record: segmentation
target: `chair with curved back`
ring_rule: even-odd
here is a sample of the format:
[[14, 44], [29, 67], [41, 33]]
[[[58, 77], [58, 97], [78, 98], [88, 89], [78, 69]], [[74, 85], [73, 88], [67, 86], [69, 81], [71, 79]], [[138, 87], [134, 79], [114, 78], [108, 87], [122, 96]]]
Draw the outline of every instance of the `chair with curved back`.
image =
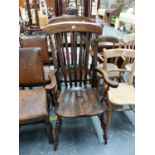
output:
[[24, 125], [42, 122], [46, 123], [45, 124], [48, 137], [50, 143], [54, 143], [54, 141], [52, 131], [52, 126], [49, 119], [49, 107], [47, 97], [47, 92], [46, 92], [50, 84], [54, 89], [56, 82], [55, 84], [55, 80], [53, 76], [54, 73], [52, 72], [49, 73], [49, 80], [45, 80], [43, 71], [43, 67], [40, 56], [40, 49], [38, 48], [20, 48], [19, 51], [19, 84], [20, 88], [19, 93], [19, 126]]
[[58, 22], [67, 22], [71, 21], [84, 22], [96, 23], [102, 27], [102, 31], [100, 33], [102, 36], [103, 27], [104, 29], [104, 24], [100, 22], [97, 22], [93, 19], [83, 16], [76, 16], [72, 15], [69, 15], [65, 16], [61, 16], [53, 18], [49, 20], [48, 24], [50, 24]]
[[[102, 28], [94, 23], [86, 22], [77, 22], [61, 22], [48, 25], [44, 29], [45, 33], [49, 35], [54, 35], [57, 39], [55, 40], [56, 50], [58, 60], [57, 69], [56, 75], [58, 84], [58, 102], [56, 108], [56, 113], [58, 117], [56, 122], [55, 135], [55, 144], [54, 149], [56, 150], [58, 146], [59, 140], [59, 136], [61, 129], [62, 121], [62, 117], [66, 118], [71, 117], [69, 118], [80, 117], [87, 117], [95, 115], [99, 116], [101, 122], [101, 126], [103, 130], [105, 143], [107, 143], [106, 133], [105, 130], [106, 126], [104, 122], [104, 113], [106, 109], [104, 101], [102, 103], [96, 91], [95, 86], [95, 76], [97, 71], [96, 67], [97, 63], [97, 47], [98, 43], [97, 40], [98, 36], [102, 30]], [[91, 58], [90, 51], [93, 51], [93, 55]], [[64, 85], [61, 85], [61, 82], [64, 82]]]
[[[114, 49], [104, 50], [104, 70], [102, 71], [105, 74], [109, 75], [110, 72], [117, 72], [120, 78], [118, 78], [118, 75], [115, 79], [114, 75], [111, 80], [116, 80], [118, 83], [118, 87], [116, 88], [111, 88], [108, 84], [104, 85], [104, 95], [107, 102], [106, 101], [108, 107], [107, 110], [107, 133], [110, 126], [111, 112], [114, 111], [123, 111], [132, 110], [134, 111], [135, 100], [134, 91], [133, 81], [134, 77], [135, 65], [134, 61], [132, 62], [133, 64], [131, 70], [127, 70], [124, 65], [128, 62], [125, 60], [130, 59], [134, 60], [135, 58], [135, 51], [132, 49], [127, 49], [117, 48], [119, 49]], [[124, 59], [124, 61], [122, 65], [118, 70], [108, 71], [108, 59], [109, 59], [113, 58], [114, 64], [119, 57], [123, 57]], [[126, 109], [125, 108], [121, 108], [120, 110], [120, 105], [121, 106], [126, 106], [128, 105], [130, 107]], [[113, 106], [118, 107], [119, 107], [119, 108], [112, 109]]]

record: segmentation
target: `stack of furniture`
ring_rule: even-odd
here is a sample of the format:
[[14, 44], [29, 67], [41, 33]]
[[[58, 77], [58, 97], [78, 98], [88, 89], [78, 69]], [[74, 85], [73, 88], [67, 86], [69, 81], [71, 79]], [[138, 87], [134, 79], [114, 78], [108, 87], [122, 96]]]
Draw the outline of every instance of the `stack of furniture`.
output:
[[[37, 122], [44, 121], [47, 126], [47, 131], [50, 143], [54, 143], [54, 150], [57, 150], [58, 145], [59, 141], [59, 136], [61, 129], [62, 117], [68, 118], [67, 117], [75, 118], [73, 117], [87, 117], [95, 115], [99, 117], [104, 135], [103, 137], [107, 145], [107, 135], [106, 126], [104, 118], [104, 113], [106, 110], [106, 105], [103, 98], [101, 102], [100, 96], [98, 96], [96, 88], [96, 76], [99, 72], [102, 76], [110, 86], [115, 87], [116, 83], [111, 81], [105, 74], [100, 73], [97, 68], [97, 56], [98, 36], [102, 31], [102, 27], [94, 23], [90, 22], [81, 22], [72, 21], [68, 22], [59, 22], [51, 24], [45, 27], [44, 31], [48, 37], [49, 35], [52, 43], [51, 52], [55, 53], [56, 57], [54, 65], [54, 69], [49, 70], [48, 77], [44, 71], [44, 64], [50, 65], [44, 57], [47, 53], [46, 36], [34, 36], [26, 38], [20, 36], [20, 40], [22, 47], [20, 50], [20, 119], [20, 125]], [[53, 140], [52, 131], [52, 127], [49, 118], [50, 105], [47, 102], [47, 94], [49, 93], [53, 94], [52, 98], [54, 98], [56, 114], [57, 114], [57, 118], [55, 130], [55, 137]], [[25, 89], [25, 87], [29, 87], [29, 90]]]
[[135, 31], [135, 18], [134, 9], [132, 8], [130, 8], [125, 12], [120, 13], [119, 18], [117, 18], [115, 24], [115, 28], [116, 30], [121, 29], [122, 26], [124, 31], [125, 29], [125, 25], [129, 25], [130, 26], [130, 30], [133, 34]]

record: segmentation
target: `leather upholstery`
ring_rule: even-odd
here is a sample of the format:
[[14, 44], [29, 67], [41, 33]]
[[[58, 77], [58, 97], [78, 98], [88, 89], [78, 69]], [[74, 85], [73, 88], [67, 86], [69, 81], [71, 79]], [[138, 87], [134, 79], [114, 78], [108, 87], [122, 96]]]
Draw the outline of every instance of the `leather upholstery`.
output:
[[33, 122], [45, 120], [48, 116], [47, 103], [47, 99], [46, 92], [44, 88], [39, 88], [41, 89], [29, 90], [20, 90], [19, 93], [19, 118], [20, 124], [33, 123]]
[[39, 54], [40, 50], [39, 48], [20, 48], [19, 51], [19, 80], [20, 86], [35, 85], [37, 85], [45, 83], [43, 70], [43, 66], [41, 62]]
[[20, 41], [21, 47], [25, 48], [28, 47], [40, 47], [41, 49], [40, 53], [43, 63], [45, 63], [49, 62], [48, 47], [47, 43], [47, 39], [46, 35], [38, 35], [34, 36], [20, 36]]

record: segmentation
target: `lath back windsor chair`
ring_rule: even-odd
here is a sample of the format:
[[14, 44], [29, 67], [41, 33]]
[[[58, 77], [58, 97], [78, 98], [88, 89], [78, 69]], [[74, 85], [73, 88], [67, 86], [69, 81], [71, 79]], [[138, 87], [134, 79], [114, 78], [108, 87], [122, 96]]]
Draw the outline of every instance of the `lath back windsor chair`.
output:
[[[135, 89], [133, 85], [134, 74], [135, 70], [135, 51], [132, 49], [123, 49], [120, 48], [116, 49], [104, 50], [104, 69], [103, 71], [107, 73], [109, 76], [110, 74], [110, 72], [116, 72], [118, 75], [116, 77], [116, 81], [118, 76], [119, 76], [118, 87], [116, 88], [112, 88], [108, 85], [104, 85], [104, 95], [107, 100], [107, 123], [107, 130], [106, 130], [107, 132], [110, 126], [111, 112], [114, 111], [123, 111], [132, 110], [134, 111], [135, 100], [135, 96], [134, 93]], [[113, 59], [113, 61], [116, 65], [117, 63], [118, 57], [122, 57], [124, 58], [124, 62], [123, 62], [121, 67], [116, 70], [111, 71], [108, 71], [108, 59], [114, 58]], [[129, 63], [132, 64], [131, 70], [127, 70], [126, 67], [125, 68], [128, 59], [132, 59], [132, 62]], [[120, 108], [120, 106], [125, 106], [123, 105], [127, 106], [128, 104], [129, 108]], [[125, 73], [128, 73], [128, 75], [124, 80]], [[111, 108], [114, 106], [118, 108], [115, 109]], [[112, 78], [114, 78], [115, 77], [114, 75], [116, 74], [111, 73], [113, 74]]]
[[[107, 143], [107, 139], [106, 136], [104, 119], [103, 114], [106, 108], [104, 102], [101, 103], [99, 96], [98, 96], [95, 88], [95, 80], [97, 61], [97, 54], [98, 36], [102, 30], [102, 28], [94, 23], [84, 22], [73, 22], [62, 22], [51, 24], [43, 28], [46, 34], [54, 36], [55, 40], [53, 38], [53, 49], [56, 53], [58, 62], [57, 61], [56, 68], [57, 70], [56, 74], [59, 92], [58, 97], [58, 102], [56, 108], [56, 113], [58, 117], [56, 124], [55, 133], [55, 145], [54, 149], [56, 150], [58, 145], [58, 141], [59, 135], [61, 128], [62, 121], [61, 117], [80, 117], [96, 115], [100, 116], [101, 124], [104, 134], [105, 143]], [[62, 86], [61, 82], [64, 82], [64, 85]]]

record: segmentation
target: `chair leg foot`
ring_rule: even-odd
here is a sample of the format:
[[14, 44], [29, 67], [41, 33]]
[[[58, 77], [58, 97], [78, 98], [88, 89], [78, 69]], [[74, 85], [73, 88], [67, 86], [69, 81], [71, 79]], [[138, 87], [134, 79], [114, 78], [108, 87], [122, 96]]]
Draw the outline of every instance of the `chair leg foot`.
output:
[[102, 113], [99, 117], [101, 124], [102, 129], [104, 134], [103, 133], [103, 137], [105, 144], [107, 144], [108, 136], [107, 135], [107, 131], [106, 124], [104, 120], [104, 114]]
[[59, 141], [59, 136], [61, 131], [62, 121], [62, 120], [59, 116], [56, 122], [55, 133], [55, 138], [54, 147], [54, 151], [56, 151], [58, 147]]
[[49, 120], [45, 122], [47, 134], [48, 136], [48, 140], [50, 144], [54, 144], [54, 139], [52, 131], [53, 131], [52, 125]]
[[108, 137], [110, 125], [111, 117], [111, 112], [112, 108], [111, 110], [112, 106], [110, 102], [108, 102], [107, 106], [108, 108], [106, 112], [106, 133]]

